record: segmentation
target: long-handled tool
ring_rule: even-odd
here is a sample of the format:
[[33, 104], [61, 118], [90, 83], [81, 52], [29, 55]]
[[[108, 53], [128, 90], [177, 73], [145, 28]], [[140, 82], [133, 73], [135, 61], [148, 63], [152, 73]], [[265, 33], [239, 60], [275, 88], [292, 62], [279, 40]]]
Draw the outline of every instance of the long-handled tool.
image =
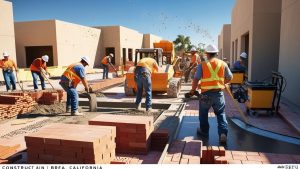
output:
[[115, 67], [109, 62], [108, 64], [113, 68], [115, 72], [117, 77], [119, 77], [118, 74], [118, 73]]
[[228, 86], [226, 84], [225, 86], [226, 90], [230, 96], [232, 100], [233, 101], [235, 106], [243, 119], [246, 124], [249, 125], [249, 123], [248, 119], [245, 115], [245, 114], [240, 107], [237, 102], [234, 98]]
[[18, 76], [18, 72], [16, 70], [16, 76], [17, 82], [23, 93], [24, 93], [24, 90], [20, 83]]
[[42, 70], [40, 71], [42, 76], [44, 77], [51, 86], [53, 90], [54, 89], [55, 90], [54, 86], [52, 84], [49, 79], [46, 75], [46, 71], [44, 69], [40, 69]]

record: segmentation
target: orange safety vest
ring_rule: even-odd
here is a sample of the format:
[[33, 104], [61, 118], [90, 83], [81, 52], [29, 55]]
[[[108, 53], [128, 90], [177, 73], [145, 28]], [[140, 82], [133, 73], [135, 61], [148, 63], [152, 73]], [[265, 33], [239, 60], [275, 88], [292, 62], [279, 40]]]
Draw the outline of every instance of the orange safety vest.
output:
[[193, 56], [192, 54], [191, 63], [192, 64], [196, 63], [197, 59], [197, 55], [195, 53]]
[[104, 65], [107, 65], [108, 63], [108, 58], [106, 56], [102, 59], [101, 63]]
[[14, 67], [14, 61], [13, 61], [10, 59], [6, 60], [2, 59], [0, 63], [1, 67], [4, 69], [11, 69], [11, 71]]
[[35, 71], [40, 72], [40, 68], [42, 68], [46, 70], [47, 69], [46, 64], [46, 63], [45, 61], [43, 65], [42, 60], [42, 58], [38, 58], [34, 60], [30, 66], [30, 70], [33, 71]]
[[148, 68], [147, 69], [151, 72], [149, 73], [156, 72], [158, 71], [158, 65], [156, 61], [157, 60], [155, 60], [152, 58], [143, 58], [138, 62], [137, 66]]
[[81, 79], [77, 74], [74, 69], [74, 67], [82, 63], [74, 63], [69, 66], [68, 67], [63, 74], [63, 76], [64, 76], [70, 80], [74, 86], [75, 88], [81, 81]]
[[225, 62], [221, 60], [214, 58], [209, 61], [207, 60], [203, 62], [202, 63], [202, 70], [201, 87], [200, 87], [202, 92], [203, 92], [214, 89], [224, 89], [225, 87], [224, 79], [225, 73]]

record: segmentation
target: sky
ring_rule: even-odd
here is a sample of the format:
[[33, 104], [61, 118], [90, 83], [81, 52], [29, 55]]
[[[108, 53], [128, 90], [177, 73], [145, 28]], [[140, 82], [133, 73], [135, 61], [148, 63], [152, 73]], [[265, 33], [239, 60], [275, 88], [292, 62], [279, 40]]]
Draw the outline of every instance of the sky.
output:
[[220, 34], [223, 24], [227, 24], [231, 22], [231, 11], [236, 0], [13, 0], [14, 20], [19, 21], [44, 20], [55, 19], [87, 26], [97, 26], [120, 25], [139, 31], [141, 33], [150, 33], [161, 37], [164, 39], [173, 41], [180, 34], [190, 37], [192, 44], [197, 46], [200, 43], [217, 45], [218, 41], [218, 35]]

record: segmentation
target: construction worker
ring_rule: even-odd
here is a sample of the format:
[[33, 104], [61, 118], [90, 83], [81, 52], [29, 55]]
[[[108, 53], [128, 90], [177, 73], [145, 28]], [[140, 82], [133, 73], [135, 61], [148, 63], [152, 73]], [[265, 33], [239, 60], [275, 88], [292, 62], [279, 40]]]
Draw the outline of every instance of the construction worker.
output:
[[51, 75], [50, 74], [47, 69], [46, 63], [49, 61], [49, 57], [48, 55], [44, 55], [40, 58], [36, 58], [32, 63], [30, 66], [31, 73], [33, 78], [34, 91], [38, 90], [38, 85], [37, 78], [39, 77], [41, 84], [42, 90], [45, 90], [45, 81], [44, 76], [47, 74]]
[[244, 51], [242, 54], [241, 52], [240, 59], [241, 60], [237, 60], [234, 64], [234, 67], [232, 67], [236, 70], [238, 70], [246, 72], [248, 68], [247, 55]]
[[[191, 72], [193, 69], [196, 68], [197, 64], [198, 57], [196, 48], [194, 47], [192, 47], [191, 52], [192, 58], [191, 56], [191, 61], [190, 65], [185, 73], [185, 82], [187, 83], [189, 79]], [[194, 72], [192, 72], [192, 73], [196, 73]]]
[[151, 104], [152, 96], [152, 91], [151, 74], [155, 72], [158, 72], [158, 65], [155, 59], [151, 58], [142, 58], [137, 64], [137, 65], [134, 72], [135, 76], [135, 81], [137, 85], [137, 91], [136, 100], [135, 105], [136, 103], [136, 109], [140, 110], [141, 108], [141, 103], [143, 91], [143, 87], [144, 88], [146, 95], [146, 100], [145, 102], [146, 106], [146, 110], [147, 112], [151, 112], [152, 108], [152, 102]]
[[9, 92], [11, 89], [11, 84], [12, 86], [12, 90], [16, 90], [16, 83], [15, 76], [13, 72], [15, 70], [17, 73], [18, 69], [15, 62], [13, 60], [9, 59], [9, 53], [5, 52], [3, 54], [4, 60], [3, 58], [0, 62], [1, 69], [2, 68], [4, 80], [5, 80], [6, 88], [7, 91]]
[[[213, 45], [208, 45], [205, 50], [207, 57], [203, 62], [197, 66], [197, 70], [192, 84], [192, 88], [190, 92], [192, 95], [196, 91], [197, 87], [201, 89], [200, 99], [199, 104], [199, 114], [200, 128], [197, 128], [197, 133], [204, 136], [208, 136], [209, 132], [208, 113], [209, 109], [212, 107], [217, 117], [218, 124], [218, 128], [219, 140], [222, 143], [226, 143], [228, 130], [228, 125], [224, 109], [225, 109], [225, 104], [224, 95], [222, 90], [225, 88], [225, 84], [231, 80], [233, 76], [229, 68], [225, 62], [217, 58], [218, 49]], [[198, 81], [201, 81], [200, 86], [198, 86]]]
[[108, 56], [103, 57], [102, 61], [101, 61], [103, 68], [103, 79], [106, 79], [104, 78], [108, 79], [109, 65], [110, 63], [111, 65], [111, 58], [115, 57], [114, 56], [111, 52]]
[[82, 82], [85, 88], [85, 91], [89, 93], [91, 89], [90, 88], [86, 79], [85, 70], [85, 66], [88, 66], [90, 62], [88, 57], [81, 57], [81, 61], [77, 63], [71, 64], [65, 71], [61, 77], [60, 81], [59, 83], [62, 87], [67, 93], [66, 112], [69, 113], [71, 109], [71, 115], [77, 116], [84, 115], [78, 111], [78, 94], [76, 90], [77, 85], [81, 82]]

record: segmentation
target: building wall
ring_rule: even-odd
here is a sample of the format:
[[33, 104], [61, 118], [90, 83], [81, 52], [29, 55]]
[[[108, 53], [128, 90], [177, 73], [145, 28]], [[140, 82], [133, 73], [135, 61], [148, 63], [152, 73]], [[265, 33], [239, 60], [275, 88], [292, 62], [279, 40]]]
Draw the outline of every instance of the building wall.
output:
[[158, 41], [162, 40], [162, 38], [151, 34], [144, 34], [143, 37], [143, 48], [153, 48], [153, 43], [156, 42], [160, 42]]
[[231, 58], [230, 62], [232, 63], [239, 59], [239, 56], [241, 52], [241, 36], [247, 33], [249, 33], [249, 55], [248, 53], [249, 58], [249, 62], [250, 62], [252, 54], [252, 42], [253, 30], [252, 32], [253, 24], [253, 0], [236, 0], [235, 6], [234, 7], [232, 11], [231, 22], [231, 47], [230, 54]]
[[299, 87], [300, 80], [299, 69], [300, 58], [299, 56], [300, 50], [299, 46], [300, 36], [300, 22], [299, 18], [300, 14], [300, 0], [283, 0], [282, 3], [281, 29], [281, 34], [279, 64], [279, 70], [286, 79], [287, 83], [286, 89], [283, 94], [283, 96], [298, 106], [300, 106], [300, 102]]
[[281, 0], [254, 0], [253, 35], [253, 50], [251, 63], [249, 66], [251, 71], [250, 72], [251, 80], [262, 80], [267, 78], [271, 76], [271, 71], [278, 71], [279, 52], [280, 40], [281, 11]]
[[[143, 47], [143, 34], [142, 34], [135, 30], [120, 26], [120, 55], [119, 62], [116, 63], [121, 66], [123, 57], [122, 50], [124, 48], [126, 48], [127, 54], [126, 54], [128, 57], [128, 48], [130, 48], [132, 49], [133, 61], [135, 57], [135, 49], [139, 49]], [[127, 58], [126, 60], [128, 60]], [[153, 47], [153, 44], [152, 45]]]
[[15, 38], [14, 25], [13, 16], [13, 12], [12, 3], [7, 1], [1, 0], [0, 1], [0, 10], [1, 8], [0, 17], [0, 56], [2, 59], [3, 55], [2, 55], [4, 51], [8, 52], [10, 54], [10, 58], [16, 61], [16, 57]]
[[222, 59], [227, 58], [228, 61], [230, 61], [230, 55], [231, 33], [231, 25], [229, 24], [224, 24], [222, 28], [221, 33], [218, 37], [218, 42], [219, 54], [219, 58]]
[[231, 62], [236, 61], [239, 57], [240, 53], [245, 51], [245, 44], [243, 40], [244, 35], [249, 34], [248, 68], [248, 80], [254, 81], [257, 80], [263, 80], [270, 76], [272, 70], [278, 70], [278, 64], [280, 33], [281, 0], [237, 0], [232, 12], [231, 37]]
[[56, 29], [57, 49], [58, 55], [57, 62], [58, 60], [58, 65], [65, 66], [75, 62], [78, 62], [82, 56], [88, 56], [90, 59], [91, 63], [90, 67], [94, 66], [97, 49], [100, 44], [100, 34], [101, 30], [84, 26], [79, 25], [56, 20], [55, 23]]
[[[15, 22], [15, 26], [16, 48], [17, 58], [18, 62], [18, 66], [22, 67], [26, 67], [26, 54], [25, 47], [28, 46], [53, 46], [53, 57], [54, 65], [58, 65], [57, 54], [56, 37], [55, 24], [55, 20], [47, 20], [43, 21], [39, 21], [21, 22]], [[35, 56], [38, 57], [42, 57], [40, 56]]]
[[[105, 49], [109, 47], [111, 47], [115, 48], [115, 56], [116, 58], [120, 58], [120, 52], [116, 52], [121, 50], [120, 47], [120, 26], [99, 26], [94, 28], [101, 29], [100, 41], [100, 45], [98, 47], [97, 53], [95, 61], [95, 65], [97, 68], [98, 64], [100, 66], [102, 58], [106, 55], [106, 53]], [[116, 63], [118, 59], [116, 59]]]

